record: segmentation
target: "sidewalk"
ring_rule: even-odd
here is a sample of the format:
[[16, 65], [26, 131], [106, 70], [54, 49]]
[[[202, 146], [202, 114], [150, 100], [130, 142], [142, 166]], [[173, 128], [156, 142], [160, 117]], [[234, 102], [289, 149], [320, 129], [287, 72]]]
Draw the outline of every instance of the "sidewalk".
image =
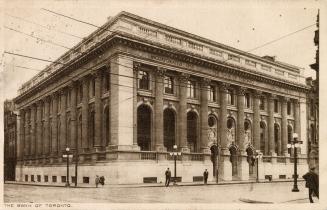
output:
[[[107, 187], [114, 188], [129, 188], [156, 187], [165, 187], [163, 183], [142, 183], [138, 184], [105, 184], [104, 187], [107, 188]], [[33, 182], [23, 182], [9, 181], [5, 181], [5, 184], [27, 185], [33, 186], [52, 187], [65, 187], [65, 183], [52, 184]], [[254, 180], [247, 180], [243, 181], [220, 181], [217, 183], [212, 181], [207, 184], [208, 186], [213, 185], [220, 185], [241, 184], [257, 184], [259, 183]], [[204, 186], [203, 182], [178, 182], [177, 185], [173, 185], [173, 183], [170, 184], [170, 187], [191, 186]], [[266, 180], [260, 180], [259, 182], [260, 184], [269, 183], [292, 182], [293, 182], [293, 179], [286, 179], [284, 180], [274, 180], [270, 181]], [[95, 188], [95, 184], [90, 184], [78, 183], [77, 189], [78, 188]], [[74, 188], [75, 188], [74, 182], [69, 185]], [[299, 179], [298, 182], [300, 182], [304, 181], [303, 179]], [[99, 189], [103, 186], [99, 185]]]

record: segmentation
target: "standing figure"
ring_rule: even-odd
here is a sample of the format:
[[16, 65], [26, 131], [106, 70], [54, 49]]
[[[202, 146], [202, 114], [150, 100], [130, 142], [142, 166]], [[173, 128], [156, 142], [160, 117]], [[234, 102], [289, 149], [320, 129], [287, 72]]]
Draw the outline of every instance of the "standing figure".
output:
[[104, 183], [105, 179], [104, 176], [101, 176], [99, 180], [99, 181], [103, 188], [104, 185]]
[[165, 186], [168, 187], [170, 182], [171, 175], [171, 171], [169, 169], [168, 167], [165, 173], [165, 178], [166, 178], [165, 182]]
[[306, 182], [306, 187], [309, 188], [309, 197], [310, 203], [314, 203], [312, 197], [313, 192], [317, 197], [318, 199], [319, 197], [319, 178], [317, 174], [314, 171], [315, 167], [311, 168], [309, 172], [304, 175], [303, 176]]
[[100, 181], [100, 179], [98, 175], [96, 175], [95, 182], [96, 188], [97, 188]]
[[208, 176], [209, 174], [206, 168], [203, 174], [204, 180], [204, 184], [207, 184]]

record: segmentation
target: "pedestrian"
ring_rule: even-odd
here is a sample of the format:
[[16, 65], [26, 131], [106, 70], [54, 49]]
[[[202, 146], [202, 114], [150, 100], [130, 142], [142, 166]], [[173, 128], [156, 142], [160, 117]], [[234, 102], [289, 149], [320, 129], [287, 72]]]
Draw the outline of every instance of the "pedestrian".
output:
[[209, 173], [206, 168], [203, 174], [204, 182], [204, 184], [207, 184], [208, 177]]
[[319, 178], [317, 174], [314, 171], [314, 169], [316, 168], [312, 167], [309, 172], [308, 172], [302, 177], [305, 179], [306, 183], [306, 188], [309, 188], [309, 197], [310, 203], [314, 203], [312, 197], [313, 192], [317, 197], [319, 200]]
[[171, 172], [168, 167], [165, 173], [165, 179], [166, 177], [165, 186], [168, 187], [169, 186], [171, 177]]
[[98, 175], [96, 175], [95, 182], [96, 188], [98, 188], [98, 183], [99, 185], [100, 180]]
[[104, 183], [105, 179], [104, 176], [101, 176], [99, 179], [99, 181], [103, 188], [104, 185]]

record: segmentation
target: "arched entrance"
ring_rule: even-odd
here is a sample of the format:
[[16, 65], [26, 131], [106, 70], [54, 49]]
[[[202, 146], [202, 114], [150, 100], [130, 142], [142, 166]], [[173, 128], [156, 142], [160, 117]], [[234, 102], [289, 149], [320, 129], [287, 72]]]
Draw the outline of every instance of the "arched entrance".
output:
[[210, 147], [211, 153], [211, 159], [213, 166], [213, 175], [214, 177], [217, 176], [218, 172], [218, 158], [219, 152], [218, 147], [217, 145], [213, 145]]
[[187, 113], [187, 137], [188, 147], [189, 147], [191, 152], [197, 152], [197, 120], [198, 118], [196, 113], [192, 111], [191, 111]]
[[229, 149], [230, 153], [230, 161], [232, 165], [232, 174], [234, 180], [236, 178], [238, 173], [237, 172], [237, 150], [235, 146], [231, 146]]
[[171, 109], [169, 108], [164, 110], [164, 145], [167, 149], [167, 151], [173, 151], [173, 145], [175, 145], [176, 144], [175, 139], [175, 112]]
[[255, 169], [255, 163], [254, 152], [252, 148], [250, 147], [249, 146], [246, 150], [247, 154], [247, 161], [249, 165], [249, 177], [252, 178], [253, 178]]
[[138, 145], [142, 151], [150, 151], [151, 149], [151, 110], [148, 106], [144, 105], [142, 105], [138, 107], [137, 112], [137, 141]]

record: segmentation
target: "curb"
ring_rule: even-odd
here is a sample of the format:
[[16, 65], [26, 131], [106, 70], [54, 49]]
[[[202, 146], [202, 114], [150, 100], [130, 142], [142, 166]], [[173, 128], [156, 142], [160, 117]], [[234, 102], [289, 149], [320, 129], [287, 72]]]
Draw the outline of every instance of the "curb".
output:
[[[202, 183], [181, 183], [176, 185], [172, 185], [168, 187], [177, 187], [198, 186], [205, 186], [226, 185], [233, 185], [240, 184], [238, 185], [247, 184], [260, 184], [288, 182], [293, 182], [293, 180], [279, 180], [275, 181], [263, 181], [259, 182], [253, 181], [246, 181], [242, 182], [238, 181], [211, 183], [206, 184], [206, 185]], [[164, 184], [152, 185], [128, 185], [130, 184], [112, 185], [108, 184], [104, 186], [106, 187], [121, 188], [137, 188], [158, 187], [165, 187], [165, 185]], [[3, 184], [22, 185], [34, 186], [47, 187], [60, 187], [67, 188], [66, 186], [62, 185], [44, 185], [44, 184], [17, 182], [12, 181], [10, 182], [6, 182]], [[71, 186], [68, 188], [97, 188], [94, 186], [80, 186], [74, 187], [76, 186]], [[298, 180], [300, 182], [305, 180]], [[102, 188], [104, 187], [100, 187], [98, 188]]]

